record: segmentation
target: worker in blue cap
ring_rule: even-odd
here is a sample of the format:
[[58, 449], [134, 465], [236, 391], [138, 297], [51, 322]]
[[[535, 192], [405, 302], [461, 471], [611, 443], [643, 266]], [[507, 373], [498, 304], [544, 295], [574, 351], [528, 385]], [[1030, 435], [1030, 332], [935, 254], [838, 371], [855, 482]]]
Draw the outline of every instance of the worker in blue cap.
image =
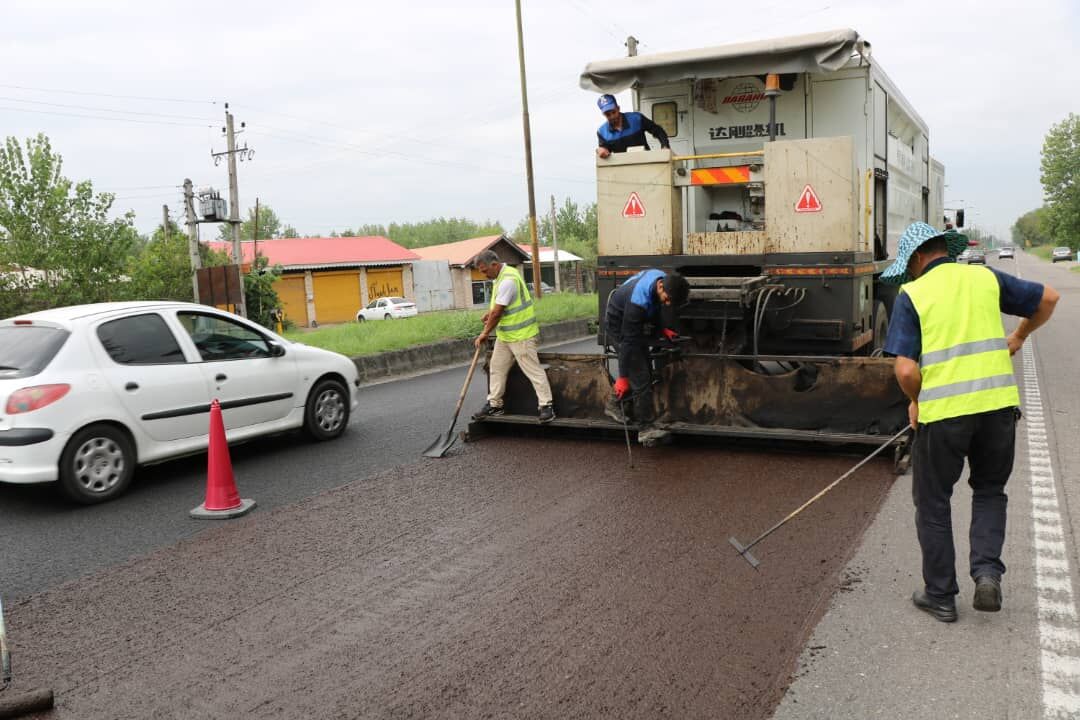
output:
[[648, 150], [649, 146], [645, 136], [646, 132], [650, 133], [659, 141], [661, 148], [670, 148], [669, 139], [665, 130], [643, 114], [636, 112], [622, 113], [614, 96], [609, 94], [603, 94], [598, 101], [599, 108], [607, 120], [597, 131], [598, 143], [597, 155], [602, 158], [607, 158], [612, 153], [624, 152], [630, 147], [641, 146]]

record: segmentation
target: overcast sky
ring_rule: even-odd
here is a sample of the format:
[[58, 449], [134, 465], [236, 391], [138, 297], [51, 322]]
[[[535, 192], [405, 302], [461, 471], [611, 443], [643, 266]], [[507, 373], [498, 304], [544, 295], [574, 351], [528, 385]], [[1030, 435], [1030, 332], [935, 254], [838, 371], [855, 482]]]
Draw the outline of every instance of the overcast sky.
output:
[[[324, 234], [350, 226], [451, 216], [500, 220], [509, 230], [527, 213], [513, 0], [346, 2], [328, 0], [186, 3], [151, 0], [0, 0], [0, 135], [25, 138], [44, 131], [65, 160], [65, 175], [117, 194], [117, 208], [135, 210], [139, 229], [149, 231], [160, 221], [163, 202], [179, 218], [182, 179], [228, 191], [225, 164], [215, 168], [209, 152], [225, 149], [221, 131], [225, 102], [229, 102], [255, 156], [240, 166], [240, 206], [253, 206], [256, 196], [304, 234]], [[1046, 130], [1080, 107], [1080, 3], [1075, 0], [904, 0], [764, 0], [760, 2], [522, 0], [538, 206], [546, 210], [550, 196], [592, 202], [595, 130], [601, 121], [594, 94], [578, 89], [578, 76], [588, 61], [623, 56], [628, 33], [640, 39], [642, 54], [852, 26], [873, 44], [873, 54], [930, 126], [931, 153], [946, 165], [947, 202], [965, 201], [976, 224], [1003, 235], [1018, 215], [1040, 204], [1039, 153]]]

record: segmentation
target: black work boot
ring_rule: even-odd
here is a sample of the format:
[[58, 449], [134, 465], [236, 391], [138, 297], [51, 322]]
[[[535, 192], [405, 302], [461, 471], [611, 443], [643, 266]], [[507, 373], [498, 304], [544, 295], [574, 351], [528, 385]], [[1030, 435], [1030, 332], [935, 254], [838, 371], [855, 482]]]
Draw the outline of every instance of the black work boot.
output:
[[477, 413], [473, 415], [473, 419], [478, 420], [488, 417], [496, 417], [504, 415], [505, 412], [502, 406], [493, 406], [490, 402], [486, 402], [482, 408]]
[[936, 600], [927, 595], [923, 590], [913, 592], [912, 599], [913, 604], [918, 608], [922, 610], [941, 622], [951, 623], [957, 621], [957, 614], [955, 602], [945, 602]]
[[541, 424], [545, 424], [553, 421], [556, 417], [552, 404], [550, 404], [539, 407], [538, 419]]
[[1000, 579], [993, 576], [979, 576], [975, 580], [975, 589], [973, 603], [973, 608], [978, 611], [987, 612], [999, 612], [1002, 604], [1002, 595]]

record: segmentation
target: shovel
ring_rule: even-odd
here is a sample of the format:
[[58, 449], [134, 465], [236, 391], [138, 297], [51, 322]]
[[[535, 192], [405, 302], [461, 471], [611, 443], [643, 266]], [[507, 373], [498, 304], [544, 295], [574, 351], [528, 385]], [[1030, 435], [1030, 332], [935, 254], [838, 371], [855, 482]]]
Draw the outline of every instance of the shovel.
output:
[[441, 458], [454, 444], [456, 440], [454, 429], [481, 352], [482, 346], [478, 346], [474, 354], [449, 427], [446, 432], [440, 435], [437, 440], [428, 447], [422, 454], [427, 457], [434, 458]]

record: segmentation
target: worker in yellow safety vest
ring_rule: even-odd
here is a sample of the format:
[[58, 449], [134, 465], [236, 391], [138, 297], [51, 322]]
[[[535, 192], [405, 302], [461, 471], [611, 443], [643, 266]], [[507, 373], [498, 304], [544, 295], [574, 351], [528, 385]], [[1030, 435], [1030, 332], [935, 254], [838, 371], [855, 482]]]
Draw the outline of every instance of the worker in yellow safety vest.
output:
[[[1007, 496], [1004, 489], [1013, 467], [1016, 423], [1019, 417], [1019, 398], [1011, 356], [1019, 350], [1029, 335], [1049, 319], [1060, 296], [1054, 289], [983, 266], [962, 265], [954, 261], [967, 245], [967, 237], [952, 230], [941, 232], [921, 221], [908, 226], [899, 240], [896, 261], [880, 276], [884, 282], [903, 283], [892, 309], [884, 352], [895, 357], [895, 375], [910, 402], [908, 419], [916, 430], [913, 451], [913, 495], [916, 529], [921, 549], [924, 587], [913, 594], [912, 603], [941, 622], [957, 620], [955, 597], [958, 593], [951, 519], [951, 494], [967, 459], [973, 493], [972, 504], [970, 574], [975, 584], [973, 609], [992, 612], [1000, 609], [1002, 601], [1001, 579], [1006, 569], [1001, 558], [1005, 533]], [[1001, 313], [1023, 317], [1011, 334], [1005, 334]]]
[[539, 330], [533, 299], [519, 271], [511, 266], [501, 262], [492, 250], [481, 252], [474, 260], [472, 265], [493, 282], [489, 311], [482, 317], [484, 329], [474, 342], [478, 348], [487, 341], [493, 331], [497, 335], [489, 366], [489, 391], [486, 404], [474, 417], [499, 416], [505, 413], [503, 402], [508, 374], [515, 361], [534, 388], [538, 402], [538, 415], [540, 423], [548, 423], [555, 419], [550, 386], [545, 372], [539, 361], [537, 350]]

